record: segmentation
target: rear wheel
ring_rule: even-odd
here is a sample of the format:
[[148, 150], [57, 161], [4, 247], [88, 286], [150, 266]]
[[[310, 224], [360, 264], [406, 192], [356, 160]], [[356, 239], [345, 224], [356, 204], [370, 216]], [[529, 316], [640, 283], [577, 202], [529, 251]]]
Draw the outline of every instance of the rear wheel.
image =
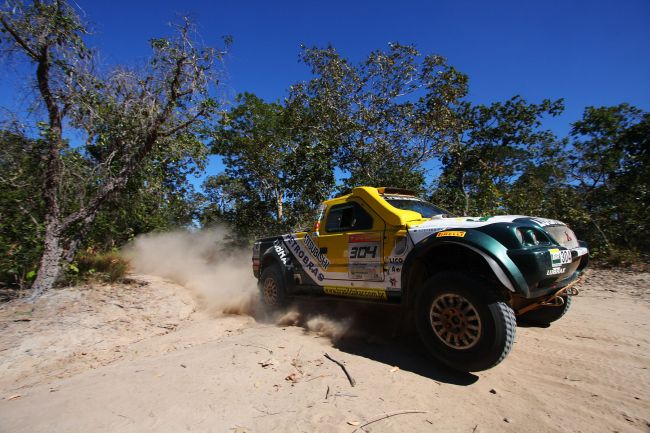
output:
[[513, 310], [479, 281], [454, 272], [439, 273], [427, 281], [416, 302], [416, 319], [417, 329], [421, 339], [431, 354], [445, 364], [457, 370], [468, 371], [481, 371], [495, 366], [505, 358], [511, 349], [514, 342], [516, 323]]
[[557, 306], [544, 306], [532, 311], [526, 313], [519, 316], [517, 319], [526, 324], [544, 326], [558, 320], [566, 314], [570, 307], [572, 302], [572, 297], [564, 295], [559, 298], [563, 301], [561, 305]]
[[278, 264], [274, 263], [264, 268], [263, 270], [258, 284], [260, 291], [262, 302], [265, 307], [272, 309], [281, 308], [287, 304], [287, 298], [285, 286], [280, 267]]

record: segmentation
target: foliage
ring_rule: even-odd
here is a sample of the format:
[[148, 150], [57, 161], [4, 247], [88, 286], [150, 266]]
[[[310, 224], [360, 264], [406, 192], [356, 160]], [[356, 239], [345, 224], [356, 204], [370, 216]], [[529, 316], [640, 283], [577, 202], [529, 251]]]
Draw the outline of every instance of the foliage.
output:
[[213, 134], [213, 151], [224, 157], [225, 173], [206, 179], [201, 220], [203, 224], [226, 222], [233, 224], [237, 238], [243, 239], [310, 226], [317, 204], [333, 192], [335, 168], [350, 175], [340, 186], [340, 190], [359, 185], [388, 185], [423, 190], [425, 175], [423, 163], [435, 156], [449, 128], [455, 103], [466, 93], [466, 77], [447, 64], [441, 56], [423, 56], [412, 46], [391, 43], [387, 51], [375, 50], [361, 64], [353, 65], [333, 49], [302, 48], [301, 59], [313, 71], [313, 80], [291, 86], [289, 98], [282, 103], [267, 103], [250, 94], [240, 95], [232, 109], [223, 115]]
[[[20, 132], [0, 131], [0, 283], [25, 288], [34, 280], [42, 250], [44, 206], [41, 196], [44, 181], [41, 166], [46, 147], [42, 140], [29, 139]], [[167, 167], [156, 167], [157, 163], [151, 162], [144, 175], [133, 178], [124, 190], [110, 198], [98, 213], [83, 243], [83, 247], [101, 251], [108, 251], [122, 245], [136, 235], [153, 231], [162, 231], [192, 224], [196, 214], [195, 195], [191, 187], [187, 185], [185, 170], [174, 171]], [[62, 160], [64, 166], [62, 204], [64, 208], [75, 209], [77, 196], [85, 186], [84, 172], [86, 168], [77, 152], [69, 151]]]
[[[648, 114], [625, 104], [615, 107], [587, 108], [583, 119], [574, 124], [570, 137], [560, 138], [543, 126], [545, 119], [560, 115], [564, 108], [562, 99], [530, 103], [520, 96], [487, 105], [475, 105], [465, 100], [467, 78], [436, 55], [422, 58], [414, 47], [391, 44], [387, 51], [375, 51], [357, 66], [339, 55], [333, 47], [302, 49], [301, 60], [310, 67], [314, 78], [292, 86], [287, 101], [269, 104], [250, 94], [240, 96], [237, 106], [223, 116], [219, 128], [215, 129], [213, 151], [224, 156], [226, 171], [205, 181], [201, 216], [203, 223], [226, 222], [235, 225], [235, 237], [244, 243], [252, 237], [269, 235], [309, 224], [318, 201], [327, 194], [334, 168], [350, 177], [339, 179], [340, 192], [361, 184], [400, 186], [422, 191], [425, 178], [424, 162], [431, 161], [441, 170], [430, 191], [430, 199], [460, 215], [525, 214], [559, 219], [570, 224], [591, 245], [594, 258], [623, 264], [648, 253], [648, 146]], [[318, 193], [310, 196], [301, 190], [300, 173], [317, 174], [309, 180], [326, 179]], [[299, 148], [322, 152], [307, 172], [295, 156]]]
[[[473, 105], [468, 102], [461, 103], [456, 110], [451, 139], [444, 143], [441, 156], [441, 173], [433, 193], [434, 200], [459, 215], [502, 213], [509, 204], [521, 207], [521, 189], [508, 196], [510, 185], [519, 181], [519, 186], [535, 181], [545, 183], [557, 175], [558, 163], [553, 160], [562, 144], [551, 131], [541, 129], [542, 119], [545, 115], [555, 116], [563, 112], [562, 100], [555, 101], [545, 100], [538, 104], [530, 104], [518, 95], [504, 102], [497, 102], [490, 105]], [[522, 192], [527, 193], [528, 187]]]
[[574, 123], [571, 131], [573, 151], [569, 159], [570, 163], [572, 180], [579, 192], [579, 205], [585, 212], [586, 218], [577, 225], [593, 239], [593, 245], [605, 254], [621, 256], [621, 250], [631, 250], [646, 255], [650, 254], [650, 114], [626, 104], [610, 107], [587, 107], [581, 120]]
[[[0, 42], [7, 53], [16, 53], [34, 69], [33, 85], [40, 92], [36, 101], [46, 113], [46, 120], [38, 123], [45, 149], [43, 186], [41, 191], [44, 207], [43, 247], [33, 288], [33, 298], [56, 283], [59, 274], [61, 261], [70, 261], [90, 230], [101, 208], [131, 184], [144, 185], [150, 180], [147, 176], [148, 170], [170, 170], [180, 174], [193, 165], [201, 169], [206, 150], [201, 138], [201, 131], [216, 109], [217, 103], [209, 94], [209, 86], [215, 84], [214, 64], [224, 53], [197, 44], [190, 23], [186, 20], [176, 27], [175, 37], [151, 39], [152, 57], [142, 71], [120, 66], [107, 74], [100, 74], [94, 64], [94, 53], [86, 47], [84, 40], [87, 30], [74, 8], [62, 0], [29, 4], [18, 1], [7, 1], [0, 9]], [[85, 137], [83, 146], [71, 149], [63, 133], [68, 126]], [[77, 177], [77, 182], [68, 182], [70, 173]]]
[[110, 282], [114, 282], [123, 278], [128, 268], [128, 263], [117, 252], [111, 251], [112, 252], [94, 254], [90, 252], [83, 252], [77, 256], [75, 262], [70, 264], [71, 272], [76, 274], [80, 279], [95, 278]]
[[19, 132], [0, 131], [0, 282], [23, 287], [32, 279], [41, 253], [44, 207], [40, 195], [41, 185], [43, 181], [42, 171], [40, 168], [41, 158], [45, 150], [44, 143], [40, 140], [29, 140]]
[[[239, 95], [230, 110], [220, 112], [210, 90], [219, 84], [217, 63], [225, 53], [199, 44], [192, 25], [186, 19], [174, 27], [174, 36], [150, 39], [151, 59], [139, 69], [121, 65], [107, 72], [95, 63], [96, 53], [85, 44], [88, 30], [74, 7], [62, 0], [26, 2], [11, 0], [0, 5], [0, 47], [3, 53], [32, 68], [33, 76], [25, 78], [36, 92], [32, 101], [37, 121], [0, 119], [0, 282], [22, 287], [33, 284], [36, 294], [54, 284], [62, 267], [75, 278], [85, 273], [105, 273], [113, 279], [126, 269], [113, 256], [94, 253], [113, 250], [140, 233], [196, 224], [206, 226], [223, 223], [231, 225], [232, 243], [246, 245], [251, 238], [310, 227], [318, 203], [333, 193], [359, 185], [396, 186], [415, 190], [459, 215], [526, 214], [560, 219], [570, 224], [602, 262], [623, 265], [650, 256], [650, 114], [627, 104], [609, 107], [587, 107], [582, 118], [574, 123], [568, 137], [560, 138], [544, 127], [544, 121], [563, 112], [563, 101], [546, 99], [534, 104], [519, 96], [485, 105], [468, 102], [468, 78], [437, 54], [422, 55], [414, 46], [391, 43], [385, 50], [376, 50], [357, 63], [345, 58], [334, 47], [301, 49], [300, 59], [311, 71], [310, 79], [291, 85], [286, 100], [269, 103], [250, 93]], [[209, 152], [222, 156], [225, 171], [206, 178], [200, 195], [187, 183], [187, 177], [202, 173]], [[435, 180], [427, 191], [428, 167], [434, 167]], [[76, 136], [74, 147], [67, 139]]]
[[304, 123], [305, 115], [300, 106], [266, 103], [250, 93], [237, 97], [237, 105], [223, 115], [213, 134], [213, 150], [222, 155], [226, 169], [224, 174], [206, 179], [204, 188], [211, 204], [203, 213], [203, 223], [208, 224], [223, 221], [232, 224], [239, 235], [245, 237], [285, 231], [300, 224], [302, 215], [310, 212], [328, 195], [334, 184], [334, 161], [332, 148], [316, 140]]
[[331, 46], [324, 49], [303, 47], [301, 59], [311, 70], [314, 77], [306, 83], [299, 83], [291, 87], [291, 101], [305, 106], [314, 121], [311, 126], [322, 143], [331, 143], [336, 147], [337, 166], [350, 177], [344, 180], [343, 189], [361, 185], [385, 185], [422, 190], [425, 174], [422, 164], [432, 158], [449, 130], [454, 104], [467, 93], [467, 77], [448, 64], [443, 57], [436, 55], [423, 56], [414, 46], [391, 43], [386, 51], [376, 50], [360, 63], [356, 65], [344, 58]]

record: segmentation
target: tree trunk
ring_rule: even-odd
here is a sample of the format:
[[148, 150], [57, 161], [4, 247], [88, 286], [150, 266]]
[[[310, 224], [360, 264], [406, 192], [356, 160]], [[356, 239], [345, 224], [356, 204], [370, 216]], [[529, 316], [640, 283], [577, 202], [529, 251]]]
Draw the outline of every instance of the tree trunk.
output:
[[276, 200], [277, 218], [278, 222], [281, 222], [283, 218], [283, 194], [282, 194], [280, 189], [276, 188], [275, 190]]
[[39, 297], [44, 291], [50, 289], [56, 282], [59, 276], [61, 268], [60, 263], [63, 251], [61, 245], [61, 234], [57, 219], [52, 215], [48, 215], [45, 229], [44, 244], [44, 250], [41, 257], [36, 278], [31, 288], [31, 295], [29, 299], [33, 301]]
[[609, 251], [610, 249], [610, 243], [607, 236], [605, 234], [598, 223], [592, 218], [590, 218], [591, 221], [594, 226], [603, 239], [606, 247]]
[[63, 252], [61, 245], [62, 228], [61, 224], [59, 200], [58, 194], [61, 180], [61, 156], [60, 152], [63, 146], [62, 134], [63, 120], [62, 110], [57, 104], [57, 100], [50, 87], [51, 48], [50, 44], [43, 44], [34, 58], [37, 63], [36, 76], [39, 90], [47, 109], [49, 121], [49, 130], [47, 135], [48, 145], [48, 150], [45, 160], [45, 179], [43, 191], [43, 197], [46, 209], [45, 224], [44, 249], [40, 260], [36, 278], [32, 286], [30, 300], [34, 301], [46, 290], [50, 289], [56, 282], [60, 273], [60, 261]]
[[462, 191], [463, 199], [463, 216], [468, 216], [469, 210], [470, 198], [468, 192], [466, 191], [465, 180], [465, 176], [463, 171], [462, 170], [462, 166], [461, 164], [460, 185], [460, 190]]
[[76, 252], [88, 233], [94, 220], [96, 216], [98, 211], [95, 212], [86, 217], [83, 221], [80, 228], [75, 231], [74, 235], [70, 236], [69, 241], [63, 253], [62, 258], [64, 263], [71, 263], [75, 256]]

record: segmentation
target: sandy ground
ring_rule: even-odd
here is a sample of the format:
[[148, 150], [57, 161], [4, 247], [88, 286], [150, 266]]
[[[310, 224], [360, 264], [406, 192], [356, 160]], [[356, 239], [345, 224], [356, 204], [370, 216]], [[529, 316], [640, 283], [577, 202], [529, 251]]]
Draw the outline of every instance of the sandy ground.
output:
[[[0, 432], [22, 432], [324, 432], [650, 432], [650, 274], [619, 271], [590, 271], [567, 317], [547, 328], [518, 327], [515, 347], [507, 359], [494, 369], [476, 374], [457, 374], [428, 359], [415, 338], [399, 331], [392, 309], [336, 303], [301, 303], [278, 324], [242, 315], [213, 315], [199, 308], [188, 290], [157, 277], [134, 275], [132, 283], [112, 286], [97, 284], [52, 291], [33, 307], [18, 300], [0, 306]], [[326, 353], [344, 364], [356, 383], [353, 388], [338, 365], [326, 358]]]

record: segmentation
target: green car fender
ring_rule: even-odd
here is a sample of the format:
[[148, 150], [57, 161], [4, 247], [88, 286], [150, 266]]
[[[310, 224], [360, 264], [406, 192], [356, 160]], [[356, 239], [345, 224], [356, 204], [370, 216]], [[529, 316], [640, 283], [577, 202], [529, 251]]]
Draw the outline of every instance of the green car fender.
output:
[[[465, 228], [461, 229], [450, 228], [428, 237], [417, 243], [408, 255], [404, 265], [403, 284], [410, 280], [410, 272], [417, 260], [434, 249], [450, 245], [457, 245], [479, 255], [491, 269], [495, 276], [508, 291], [519, 294], [525, 297], [530, 297], [529, 286], [520, 270], [507, 254], [508, 250], [505, 246], [492, 237], [479, 231]], [[446, 233], [462, 234], [462, 236], [443, 235]]]

